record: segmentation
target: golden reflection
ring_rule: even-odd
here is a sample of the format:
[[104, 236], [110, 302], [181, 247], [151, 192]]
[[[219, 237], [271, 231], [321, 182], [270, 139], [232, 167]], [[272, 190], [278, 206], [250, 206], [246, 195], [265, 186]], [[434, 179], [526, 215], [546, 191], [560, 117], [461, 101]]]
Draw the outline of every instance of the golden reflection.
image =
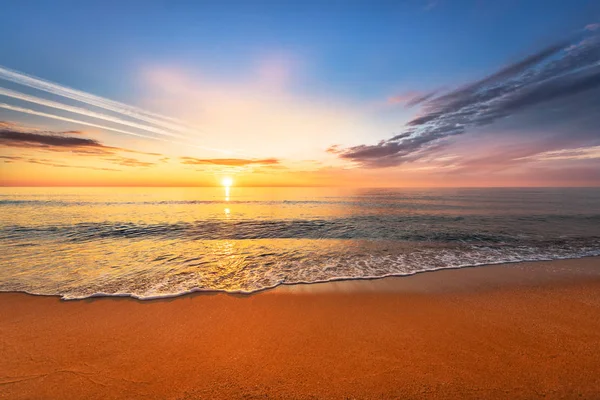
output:
[[[236, 217], [250, 219], [289, 219], [298, 217], [298, 206], [285, 201], [303, 201], [309, 198], [319, 202], [314, 204], [302, 206], [302, 218], [315, 219], [343, 217], [367, 213], [404, 212], [418, 212], [413, 206], [390, 208], [383, 207], [372, 209], [365, 207], [354, 206], [353, 197], [360, 193], [353, 189], [342, 189], [284, 188], [259, 188], [231, 187], [228, 191], [222, 186], [197, 189], [195, 188], [121, 188], [117, 191], [111, 188], [0, 188], [0, 193], [5, 201], [18, 201], [31, 198], [44, 201], [43, 211], [36, 202], [15, 205], [20, 212], [3, 212], [0, 221], [0, 226], [23, 226], [62, 225], [66, 219], [74, 224], [81, 223], [137, 223], [142, 220], [152, 224], [174, 223], [180, 220], [191, 221], [225, 218], [224, 208], [230, 208], [232, 218], [234, 207]], [[340, 197], [343, 193], [344, 201], [339, 203], [330, 201], [332, 196]], [[455, 214], [465, 211], [461, 208], [453, 208], [444, 212]], [[244, 200], [233, 207], [233, 200]], [[68, 208], [64, 206], [64, 202], [72, 202]], [[94, 212], [90, 212], [93, 203]], [[140, 205], [132, 208], [135, 203]]]
[[225, 201], [229, 201], [230, 193], [230, 189], [233, 184], [233, 179], [230, 177], [224, 177], [221, 182], [225, 189]]

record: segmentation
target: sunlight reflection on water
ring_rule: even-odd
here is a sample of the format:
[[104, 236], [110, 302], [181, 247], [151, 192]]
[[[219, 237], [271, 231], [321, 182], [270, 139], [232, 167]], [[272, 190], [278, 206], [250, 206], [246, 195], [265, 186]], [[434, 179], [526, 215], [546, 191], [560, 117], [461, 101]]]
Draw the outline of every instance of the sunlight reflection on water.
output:
[[130, 294], [140, 297], [171, 295], [197, 289], [251, 292], [282, 283], [325, 281], [332, 279], [411, 274], [423, 270], [523, 260], [566, 258], [600, 254], [600, 189], [491, 189], [383, 190], [224, 187], [220, 188], [3, 188], [0, 193], [2, 253], [0, 257], [0, 290], [19, 290], [43, 294], [60, 294], [67, 298], [91, 296], [95, 293]]

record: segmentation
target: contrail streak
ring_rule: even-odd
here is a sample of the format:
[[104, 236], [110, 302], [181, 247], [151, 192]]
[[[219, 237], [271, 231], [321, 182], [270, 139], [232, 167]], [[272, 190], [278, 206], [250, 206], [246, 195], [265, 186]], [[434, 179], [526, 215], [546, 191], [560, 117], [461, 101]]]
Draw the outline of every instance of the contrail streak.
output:
[[[196, 134], [195, 130], [185, 126], [185, 122], [122, 103], [91, 94], [28, 75], [0, 66], [0, 78], [5, 80], [67, 98], [118, 113], [124, 116], [142, 121], [174, 131]], [[72, 106], [26, 94], [0, 87], [0, 94], [25, 101], [95, 118], [167, 136], [185, 139], [193, 139], [192, 137], [181, 135], [159, 128], [130, 121], [78, 107]], [[164, 139], [120, 129], [69, 118], [21, 107], [0, 103], [0, 107], [11, 110], [84, 125], [140, 137], [193, 147], [229, 155], [235, 154], [249, 156], [250, 154], [197, 145], [192, 143]]]
[[84, 121], [69, 118], [25, 108], [4, 103], [0, 103], [0, 108], [2, 108], [10, 110], [44, 117], [68, 122], [85, 125], [102, 129], [121, 133], [138, 137], [183, 145], [195, 147], [200, 149], [213, 151], [231, 155], [231, 152], [219, 149], [201, 146], [194, 144], [178, 141], [174, 141], [159, 137], [155, 137], [115, 128]]
[[57, 102], [25, 94], [8, 89], [0, 87], [0, 95], [9, 97], [40, 105], [46, 106], [73, 113], [79, 114], [120, 124], [167, 136], [182, 138], [186, 138], [185, 136], [169, 132], [162, 129], [125, 120], [105, 114], [99, 113], [82, 108], [67, 105]]
[[192, 129], [185, 127], [183, 122], [176, 119], [148, 111], [139, 108], [74, 89], [45, 80], [25, 74], [0, 66], [0, 79], [2, 79], [57, 95], [98, 107], [149, 123], [180, 132], [197, 133]]
[[30, 109], [17, 106], [11, 105], [4, 103], [0, 103], [0, 108], [2, 108], [14, 111], [55, 119], [90, 126], [122, 133], [130, 135], [144, 138], [165, 141], [169, 141], [165, 139], [149, 136], [132, 132], [100, 125], [92, 123], [60, 116], [37, 111]]

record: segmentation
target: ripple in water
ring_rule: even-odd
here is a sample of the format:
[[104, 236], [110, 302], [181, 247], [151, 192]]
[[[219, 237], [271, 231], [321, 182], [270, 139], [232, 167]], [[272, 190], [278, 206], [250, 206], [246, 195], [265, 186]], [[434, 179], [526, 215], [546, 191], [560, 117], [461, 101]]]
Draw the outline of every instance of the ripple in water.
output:
[[69, 299], [99, 295], [129, 295], [140, 298], [172, 296], [197, 290], [216, 290], [232, 292], [252, 292], [279, 285], [346, 279], [357, 279], [410, 274], [430, 270], [499, 263], [600, 255], [600, 189], [490, 189], [407, 191], [376, 190], [348, 191], [325, 189], [308, 193], [299, 189], [235, 189], [228, 203], [216, 189], [153, 189], [87, 190], [49, 194], [43, 191], [18, 193], [3, 189], [0, 201], [3, 218], [0, 231], [3, 250], [0, 256], [0, 290], [56, 295]]

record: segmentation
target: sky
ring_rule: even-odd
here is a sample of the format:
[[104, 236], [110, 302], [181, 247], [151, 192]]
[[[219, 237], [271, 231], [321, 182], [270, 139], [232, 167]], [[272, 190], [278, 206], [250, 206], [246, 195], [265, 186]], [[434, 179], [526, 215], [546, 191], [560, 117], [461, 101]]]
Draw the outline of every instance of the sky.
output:
[[0, 184], [4, 186], [214, 186], [229, 176], [236, 186], [470, 187], [493, 186], [600, 186], [600, 4], [597, 0], [493, 1], [408, 0], [385, 1], [130, 1], [126, 2], [26, 1], [3, 3], [0, 48]]

